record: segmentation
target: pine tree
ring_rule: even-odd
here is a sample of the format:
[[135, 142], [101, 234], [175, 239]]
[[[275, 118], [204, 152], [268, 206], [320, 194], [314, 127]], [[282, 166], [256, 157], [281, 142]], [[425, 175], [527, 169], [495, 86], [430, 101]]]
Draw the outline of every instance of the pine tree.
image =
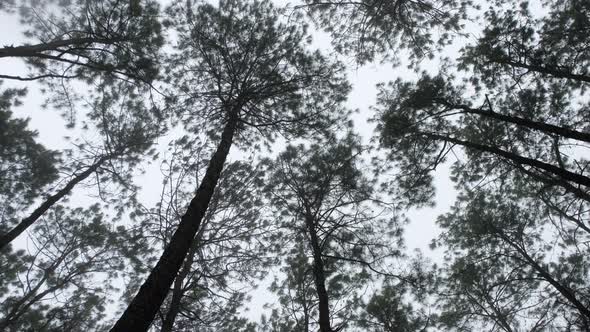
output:
[[6, 45], [0, 49], [0, 58], [22, 58], [32, 69], [30, 74], [25, 76], [2, 74], [0, 79], [27, 81], [46, 79], [81, 79], [91, 81], [102, 75], [126, 80], [130, 79], [148, 83], [154, 80], [158, 72], [158, 61], [157, 56], [164, 41], [161, 32], [161, 25], [158, 20], [159, 4], [155, 1], [97, 1], [91, 0], [57, 1], [50, 0], [36, 1], [23, 0], [17, 3], [6, 3], [0, 6], [0, 10], [19, 15], [21, 25], [25, 28], [23, 32], [28, 41], [21, 45]]
[[[508, 8], [500, 1], [486, 11], [487, 26], [480, 39], [464, 48], [455, 66], [450, 63], [436, 76], [424, 74], [414, 83], [401, 80], [382, 86], [377, 109], [381, 144], [390, 149], [389, 160], [401, 168], [405, 181], [398, 182], [409, 196], [417, 196], [423, 202], [432, 199], [432, 172], [443, 162], [454, 156], [452, 175], [459, 190], [459, 198], [452, 211], [438, 219], [445, 232], [435, 243], [447, 248], [446, 264], [441, 271], [441, 327], [468, 330], [487, 327], [491, 330], [515, 331], [522, 329], [588, 329], [588, 305], [585, 278], [588, 268], [583, 241], [588, 236], [587, 211], [590, 195], [590, 176], [584, 152], [590, 142], [586, 127], [588, 120], [585, 92], [587, 83], [583, 76], [587, 66], [586, 35], [582, 27], [587, 18], [587, 5], [578, 1], [550, 2], [543, 18], [535, 19], [525, 1], [515, 8]], [[466, 78], [460, 83], [456, 77], [462, 76], [466, 72]]]
[[[369, 281], [371, 273], [401, 279], [405, 277], [388, 272], [390, 260], [400, 256], [399, 248], [395, 247], [399, 234], [395, 219], [382, 218], [380, 214], [387, 215], [387, 208], [375, 203], [373, 189], [374, 183], [362, 173], [360, 164], [362, 149], [355, 136], [349, 134], [343, 140], [331, 139], [308, 146], [290, 146], [272, 163], [268, 189], [284, 234], [278, 236], [287, 264], [283, 271], [287, 276], [282, 285], [277, 282], [273, 288], [282, 296], [290, 316], [298, 318], [294, 325], [303, 330], [337, 331], [347, 327], [358, 310], [360, 295], [356, 292]], [[289, 303], [298, 303], [296, 311], [288, 307]], [[294, 243], [290, 247], [283, 243]]]
[[177, 99], [179, 113], [188, 129], [205, 127], [211, 136], [220, 140], [197, 191], [164, 253], [127, 309], [111, 331], [147, 330], [179, 271], [209, 205], [233, 141], [247, 145], [265, 138], [272, 138], [279, 134], [300, 135], [322, 130], [328, 126], [337, 123], [342, 114], [336, 107], [330, 114], [325, 105], [342, 103], [349, 86], [339, 77], [340, 65], [331, 64], [318, 53], [310, 53], [304, 47], [307, 43], [307, 34], [302, 26], [280, 23], [280, 11], [267, 2], [245, 2], [232, 0], [220, 2], [219, 7], [203, 4], [194, 7], [173, 6], [168, 10], [176, 19], [174, 23], [179, 35], [177, 54], [169, 61], [175, 68], [169, 80], [179, 92]]

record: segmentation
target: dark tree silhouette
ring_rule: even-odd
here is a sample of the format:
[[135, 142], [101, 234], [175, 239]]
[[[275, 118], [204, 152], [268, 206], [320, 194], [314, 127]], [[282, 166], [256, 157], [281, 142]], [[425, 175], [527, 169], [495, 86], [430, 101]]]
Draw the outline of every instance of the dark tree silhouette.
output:
[[[331, 139], [324, 142], [313, 144], [308, 148], [301, 146], [288, 146], [273, 164], [268, 182], [273, 205], [277, 208], [286, 234], [278, 238], [281, 243], [305, 243], [294, 247], [285, 270], [288, 277], [286, 287], [291, 287], [287, 293], [295, 293], [303, 313], [303, 318], [295, 323], [300, 329], [315, 330], [311, 323], [315, 321], [321, 332], [337, 331], [346, 327], [358, 307], [355, 289], [367, 282], [371, 273], [403, 278], [386, 272], [387, 260], [398, 256], [401, 252], [391, 242], [396, 243], [398, 226], [393, 219], [388, 220], [379, 216], [384, 207], [372, 203], [374, 183], [361, 172], [360, 162], [362, 149], [354, 136], [350, 135], [341, 140]], [[310, 298], [306, 284], [313, 280], [314, 296]], [[300, 313], [293, 313], [294, 317], [300, 317]], [[307, 257], [312, 257], [311, 262], [307, 262]], [[284, 239], [291, 236], [290, 242]], [[282, 245], [283, 250], [290, 248]]]
[[[273, 260], [266, 258], [266, 239], [269, 235], [269, 220], [262, 215], [265, 205], [260, 194], [262, 173], [259, 168], [242, 161], [229, 163], [222, 173], [209, 207], [182, 267], [175, 279], [174, 284], [154, 323], [162, 331], [174, 331], [190, 329], [207, 329], [229, 331], [246, 331], [254, 325], [240, 316], [238, 310], [243, 308], [246, 292], [252, 288], [254, 281], [266, 275], [265, 271]], [[187, 205], [194, 193], [195, 184], [206, 165], [206, 160], [200, 157], [207, 154], [207, 145], [190, 141], [185, 137], [173, 143], [171, 156], [163, 166], [165, 178], [161, 199], [157, 206], [142, 213], [143, 228], [147, 230], [146, 236], [156, 238], [163, 247], [167, 244]]]
[[306, 5], [299, 7], [305, 9], [316, 23], [331, 35], [336, 50], [345, 54], [354, 56], [361, 64], [382, 58], [399, 65], [400, 55], [400, 49], [409, 51], [410, 61], [415, 64], [425, 58], [433, 58], [435, 50], [451, 42], [455, 35], [462, 33], [461, 29], [466, 18], [466, 12], [471, 6], [471, 1], [446, 0], [442, 1], [422, 0], [360, 0], [356, 1], [340, 0], [333, 1], [311, 0], [305, 0]]
[[160, 48], [164, 43], [158, 18], [159, 4], [155, 1], [128, 1], [110, 0], [106, 1], [78, 0], [65, 2], [48, 0], [38, 1], [23, 0], [17, 4], [6, 4], [0, 9], [12, 13], [18, 12], [25, 36], [31, 41], [21, 45], [4, 45], [0, 50], [0, 58], [23, 58], [32, 70], [30, 75], [22, 76], [0, 73], [0, 79], [8, 79], [26, 81], [57, 78], [63, 79], [75, 78], [92, 80], [101, 75], [120, 78], [126, 80], [131, 79], [150, 83], [156, 78], [159, 64], [157, 57]]
[[182, 93], [177, 97], [179, 113], [189, 129], [203, 127], [204, 122], [212, 137], [217, 137], [219, 142], [196, 193], [160, 259], [125, 312], [111, 331], [147, 330], [170, 288], [189, 250], [210, 202], [232, 144], [236, 140], [247, 145], [266, 137], [272, 138], [281, 133], [299, 135], [323, 129], [338, 122], [343, 113], [336, 108], [326, 109], [326, 104], [339, 104], [344, 98], [349, 86], [339, 77], [340, 66], [329, 63], [318, 53], [310, 53], [305, 48], [307, 36], [303, 28], [292, 23], [281, 23], [280, 11], [266, 1], [252, 2], [232, 1], [221, 1], [218, 7], [203, 4], [192, 7], [174, 6], [168, 10], [177, 19], [174, 23], [179, 33], [178, 53], [170, 61], [175, 68], [169, 80]]
[[[28, 121], [12, 117], [11, 107], [20, 104], [19, 98], [25, 96], [26, 90], [7, 89], [0, 94], [0, 156], [1, 160], [0, 167], [0, 196], [3, 201], [0, 216], [0, 234], [4, 234], [12, 224], [12, 217], [20, 210], [32, 204], [44, 191], [47, 185], [53, 182], [58, 176], [57, 165], [59, 161], [59, 152], [48, 150], [37, 141], [37, 132], [28, 129]], [[6, 245], [0, 245], [1, 250]]]
[[[161, 132], [161, 126], [141, 101], [132, 103], [127, 102], [133, 97], [127, 97], [133, 94], [133, 87], [126, 86], [130, 89], [120, 96], [116, 96], [104, 91], [101, 97], [95, 100], [89, 106], [93, 109], [88, 115], [97, 119], [90, 123], [96, 123], [96, 129], [101, 135], [104, 141], [99, 147], [88, 146], [88, 144], [80, 144], [82, 155], [78, 156], [79, 161], [68, 165], [61, 165], [61, 172], [71, 171], [72, 175], [67, 179], [61, 180], [66, 183], [59, 186], [55, 193], [45, 195], [38, 207], [20, 220], [15, 216], [22, 215], [22, 211], [8, 211], [4, 214], [10, 218], [10, 229], [0, 234], [0, 249], [3, 249], [26, 230], [54, 205], [67, 197], [78, 184], [86, 180], [93, 175], [97, 175], [97, 186], [101, 192], [101, 196], [106, 200], [105, 187], [108, 182], [120, 183], [124, 186], [131, 186], [125, 174], [146, 155], [153, 141]], [[45, 164], [52, 163], [54, 153], [41, 151], [41, 156], [36, 156], [38, 147], [33, 147], [23, 150], [31, 156], [21, 156], [17, 159], [32, 158], [38, 162], [30, 166], [31, 169], [55, 181], [54, 171], [47, 170]], [[17, 133], [7, 129], [6, 133], [11, 135], [9, 140], [0, 142], [0, 146], [7, 150], [6, 161], [10, 160], [10, 153], [15, 157], [15, 152], [8, 152], [16, 147], [23, 147], [10, 140], [18, 140]], [[35, 190], [46, 190], [43, 185], [39, 185]], [[68, 153], [68, 159], [76, 159], [75, 155]], [[107, 173], [108, 175], [98, 176], [99, 173]], [[125, 190], [120, 187], [121, 195]], [[27, 205], [32, 205], [33, 201], [29, 201]], [[25, 206], [20, 208], [24, 210], [29, 206]], [[22, 125], [27, 122], [16, 122]], [[3, 227], [7, 226], [4, 222]]]
[[[492, 6], [485, 13], [487, 24], [480, 39], [464, 48], [455, 68], [450, 63], [435, 77], [424, 74], [414, 83], [399, 81], [382, 86], [377, 109], [381, 144], [390, 149], [389, 161], [401, 168], [400, 183], [409, 202], [422, 203], [431, 199], [433, 193], [431, 185], [433, 171], [450, 156], [456, 158], [451, 172], [461, 195], [451, 213], [441, 216], [439, 222], [445, 232], [436, 243], [447, 247], [447, 263], [441, 271], [441, 327], [468, 330], [489, 324], [489, 330], [516, 331], [523, 329], [588, 329], [588, 307], [586, 286], [588, 262], [581, 253], [587, 252], [584, 242], [589, 233], [587, 213], [590, 202], [590, 175], [585, 154], [589, 146], [587, 102], [585, 96], [587, 81], [584, 77], [588, 64], [587, 34], [583, 22], [587, 21], [588, 5], [578, 1], [549, 2], [546, 15], [536, 20], [524, 1], [519, 7]], [[451, 73], [453, 69], [467, 71], [467, 78], [460, 82]], [[543, 298], [558, 298], [552, 302]]]
[[[139, 248], [147, 243], [136, 243], [133, 232], [123, 227], [111, 228], [108, 222], [109, 217], [102, 213], [98, 205], [94, 205], [86, 209], [78, 208], [70, 209], [57, 205], [44, 215], [38, 223], [32, 227], [31, 238], [27, 249], [16, 252], [14, 256], [3, 256], [0, 260], [0, 296], [2, 300], [0, 319], [0, 328], [4, 331], [15, 331], [30, 330], [39, 331], [76, 330], [102, 328], [99, 324], [100, 319], [104, 317], [110, 295], [114, 290], [113, 285], [110, 281], [127, 266], [131, 271], [136, 266], [128, 258], [133, 246]], [[107, 278], [101, 284], [93, 281], [102, 276]], [[132, 255], [140, 253], [135, 248]]]

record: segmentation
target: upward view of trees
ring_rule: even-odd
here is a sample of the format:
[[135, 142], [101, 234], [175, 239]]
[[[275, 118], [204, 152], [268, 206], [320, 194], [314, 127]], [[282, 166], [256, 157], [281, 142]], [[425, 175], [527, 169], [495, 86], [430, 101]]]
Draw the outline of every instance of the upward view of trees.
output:
[[[173, 1], [11, 0], [0, 2], [0, 18], [8, 18], [0, 51], [0, 331], [159, 331], [326, 332], [347, 331], [400, 332], [437, 331], [590, 331], [590, 66], [590, 2], [582, 0], [440, 0], [297, 1], [291, 4], [268, 0]], [[413, 248], [406, 226], [436, 232], [428, 247]], [[391, 78], [380, 72], [370, 83], [346, 74], [367, 67], [393, 69]], [[348, 106], [353, 89], [364, 89], [355, 102], [364, 105], [357, 114]], [[453, 200], [449, 206], [440, 206], [441, 195]], [[59, 119], [59, 128], [44, 122], [46, 118]], [[442, 187], [440, 179], [450, 179], [454, 188]], [[359, 117], [375, 128], [367, 132]], [[327, 44], [316, 50], [318, 37]], [[366, 85], [376, 85], [374, 97]]]

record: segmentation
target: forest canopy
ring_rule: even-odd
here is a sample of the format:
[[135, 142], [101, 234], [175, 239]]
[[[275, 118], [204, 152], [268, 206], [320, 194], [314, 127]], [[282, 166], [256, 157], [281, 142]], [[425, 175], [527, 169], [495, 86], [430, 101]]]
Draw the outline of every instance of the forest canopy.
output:
[[0, 331], [200, 331], [285, 332], [590, 331], [590, 2], [585, 0], [366, 0], [347, 1], [194, 0], [170, 2], [153, 0], [9, 0], [0, 2], [0, 218]]

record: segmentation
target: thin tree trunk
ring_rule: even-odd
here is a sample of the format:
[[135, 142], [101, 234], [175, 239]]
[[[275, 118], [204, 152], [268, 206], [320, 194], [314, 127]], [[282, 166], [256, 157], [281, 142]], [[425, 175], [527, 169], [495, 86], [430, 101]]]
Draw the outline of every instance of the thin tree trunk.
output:
[[485, 298], [485, 300], [491, 308], [491, 309], [496, 316], [496, 322], [501, 328], [507, 332], [514, 332], [507, 320], [505, 315], [500, 308], [497, 307], [495, 302], [486, 291], [485, 287], [481, 289], [483, 297]]
[[582, 315], [586, 317], [586, 321], [590, 320], [590, 309], [580, 302], [570, 288], [563, 285], [558, 281], [556, 280], [542, 267], [525, 252], [523, 251], [522, 253], [524, 257], [538, 273], [539, 275], [549, 283], [577, 309]]
[[518, 62], [507, 58], [501, 59], [492, 59], [492, 62], [509, 65], [515, 67], [521, 68], [559, 78], [571, 79], [572, 80], [590, 83], [590, 76], [580, 74], [576, 74], [562, 70], [557, 68], [553, 68], [548, 66], [527, 64], [523, 62]]
[[201, 221], [204, 216], [218, 181], [233, 140], [237, 125], [239, 108], [230, 109], [228, 120], [224, 128], [218, 147], [209, 163], [206, 173], [197, 191], [170, 242], [154, 268], [131, 303], [110, 331], [114, 332], [147, 331], [171, 287], [176, 276], [189, 250], [194, 237], [199, 229]]
[[44, 214], [48, 210], [56, 203], [69, 193], [77, 184], [84, 180], [93, 173], [107, 160], [112, 157], [112, 155], [108, 155], [102, 157], [83, 172], [76, 176], [67, 183], [66, 186], [53, 195], [48, 197], [45, 201], [27, 217], [22, 219], [20, 223], [7, 233], [0, 236], [0, 251], [21, 234]]
[[526, 169], [521, 165], [515, 166], [522, 172], [550, 186], [560, 186], [568, 192], [572, 193], [576, 197], [584, 200], [590, 202], [590, 193], [586, 192], [580, 188], [577, 187], [569, 183], [569, 182], [557, 180], [553, 178], [544, 177], [536, 173]]
[[541, 195], [540, 194], [540, 198], [545, 204], [547, 206], [554, 211], [555, 211], [561, 216], [567, 220], [571, 221], [574, 224], [578, 227], [585, 231], [586, 233], [590, 234], [590, 228], [581, 221], [582, 220], [577, 219], [552, 202], [547, 199]]
[[66, 258], [71, 252], [71, 250], [66, 250], [59, 256], [57, 260], [52, 263], [49, 267], [45, 269], [42, 277], [33, 288], [28, 291], [21, 299], [12, 304], [11, 309], [0, 322], [0, 331], [4, 331], [24, 314], [28, 308], [44, 296], [55, 290], [59, 289], [64, 283], [63, 281], [54, 286], [44, 290], [41, 294], [37, 294], [37, 293], [58, 267]]
[[586, 321], [590, 320], [590, 309], [580, 302], [570, 288], [562, 284], [552, 276], [549, 272], [530, 256], [526, 250], [513, 241], [501, 230], [496, 228], [492, 225], [500, 237], [522, 255], [523, 259], [546, 281], [550, 284], [563, 296], [584, 316]]
[[558, 126], [514, 116], [504, 115], [504, 114], [472, 108], [466, 105], [449, 103], [445, 100], [435, 100], [436, 102], [453, 109], [463, 110], [465, 113], [478, 115], [499, 120], [504, 122], [511, 123], [528, 128], [539, 131], [558, 135], [562, 137], [586, 142], [590, 142], [590, 133], [586, 133]]
[[321, 332], [331, 332], [333, 331], [330, 325], [329, 299], [325, 284], [325, 274], [321, 250], [317, 235], [313, 218], [311, 215], [310, 211], [306, 211], [305, 220], [313, 252], [313, 267], [314, 279], [319, 302], [319, 324]]
[[521, 165], [526, 165], [541, 169], [553, 174], [567, 181], [570, 181], [590, 188], [590, 178], [541, 161], [521, 156], [511, 152], [494, 147], [463, 140], [438, 134], [423, 132], [418, 132], [418, 134], [432, 138], [445, 141], [477, 150], [494, 154], [510, 160]]

